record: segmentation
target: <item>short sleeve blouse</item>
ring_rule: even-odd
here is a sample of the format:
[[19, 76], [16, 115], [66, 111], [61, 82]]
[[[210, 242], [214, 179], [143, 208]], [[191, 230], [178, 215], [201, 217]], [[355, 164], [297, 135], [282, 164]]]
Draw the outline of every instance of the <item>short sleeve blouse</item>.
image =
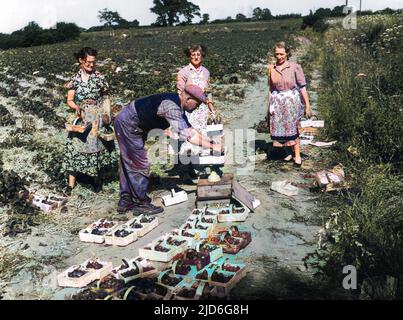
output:
[[96, 71], [90, 75], [88, 81], [86, 82], [83, 81], [81, 75], [81, 70], [76, 74], [75, 74], [65, 86], [69, 90], [75, 90], [75, 101], [80, 102], [84, 100], [89, 99], [93, 100], [100, 101], [101, 97], [107, 93], [109, 89], [109, 86], [105, 78], [100, 72]]
[[270, 90], [284, 91], [290, 90], [296, 88], [302, 88], [306, 86], [306, 79], [303, 71], [301, 66], [297, 63], [290, 61], [286, 61], [282, 66], [278, 66], [274, 64], [270, 64], [268, 68], [269, 77], [270, 81]]

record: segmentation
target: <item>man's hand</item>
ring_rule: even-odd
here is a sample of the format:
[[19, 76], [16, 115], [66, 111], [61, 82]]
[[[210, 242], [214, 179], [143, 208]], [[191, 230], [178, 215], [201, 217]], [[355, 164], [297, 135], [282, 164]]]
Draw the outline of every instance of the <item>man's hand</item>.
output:
[[212, 145], [213, 153], [220, 154], [220, 155], [222, 154], [224, 150], [224, 146], [221, 144], [214, 144]]

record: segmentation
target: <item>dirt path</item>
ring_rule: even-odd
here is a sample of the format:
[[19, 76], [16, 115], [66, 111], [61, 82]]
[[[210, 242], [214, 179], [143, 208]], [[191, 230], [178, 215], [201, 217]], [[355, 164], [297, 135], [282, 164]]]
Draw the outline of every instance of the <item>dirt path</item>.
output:
[[[6, 287], [3, 294], [5, 299], [62, 299], [77, 291], [73, 289], [62, 289], [57, 286], [55, 275], [70, 265], [80, 263], [90, 257], [98, 257], [105, 261], [112, 261], [114, 265], [118, 265], [122, 258], [131, 258], [138, 255], [138, 249], [157, 237], [178, 227], [185, 221], [194, 206], [195, 196], [194, 192], [189, 192], [189, 201], [177, 206], [166, 208], [165, 212], [160, 218], [160, 226], [144, 237], [129, 246], [122, 248], [82, 243], [78, 238], [78, 230], [99, 218], [104, 217], [127, 220], [131, 215], [119, 217], [114, 214], [118, 197], [117, 191], [118, 185], [114, 182], [100, 196], [80, 189], [77, 195], [69, 201], [69, 209], [67, 213], [56, 213], [53, 222], [34, 227], [31, 234], [15, 240], [3, 239], [1, 246], [6, 247], [8, 252], [20, 252], [30, 259], [22, 264]], [[239, 182], [263, 203], [242, 226], [252, 232], [253, 241], [242, 253], [250, 268], [247, 277], [233, 290], [233, 297], [261, 297], [263, 292], [275, 297], [281, 296], [282, 284], [278, 284], [278, 289], [264, 291], [268, 283], [273, 283], [273, 272], [279, 268], [284, 268], [295, 274], [306, 273], [302, 260], [306, 254], [313, 251], [316, 246], [316, 235], [320, 226], [305, 223], [311, 220], [317, 195], [311, 193], [306, 189], [301, 188], [299, 195], [292, 198], [270, 191], [271, 181], [287, 179], [296, 183], [307, 184], [313, 181], [303, 178], [304, 173], [310, 172], [315, 162], [320, 160], [320, 153], [312, 147], [303, 147], [304, 164], [301, 169], [295, 169], [291, 164], [274, 161], [265, 161], [257, 162], [253, 171], [247, 175], [237, 175]], [[228, 129], [247, 128], [264, 119], [267, 111], [267, 78], [262, 75], [257, 82], [247, 87], [245, 100], [240, 104], [231, 103], [223, 104], [221, 109]], [[300, 38], [300, 46], [295, 55], [296, 59], [306, 54], [309, 44], [308, 39]], [[270, 141], [267, 133], [256, 134], [256, 145], [264, 149]], [[236, 173], [240, 165], [229, 165], [223, 171]], [[311, 93], [313, 111], [316, 106], [315, 95]], [[162, 193], [160, 190], [153, 193], [154, 197]], [[181, 186], [194, 191], [194, 187]], [[256, 66], [262, 70], [264, 75], [264, 66]]]

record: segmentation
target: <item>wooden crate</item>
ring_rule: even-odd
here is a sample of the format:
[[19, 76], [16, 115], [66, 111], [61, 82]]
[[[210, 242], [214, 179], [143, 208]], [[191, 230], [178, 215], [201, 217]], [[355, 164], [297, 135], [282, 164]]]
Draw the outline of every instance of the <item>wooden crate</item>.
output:
[[[223, 251], [221, 246], [217, 245], [215, 250], [209, 252], [210, 263], [211, 262], [213, 262], [217, 260], [223, 256]], [[213, 247], [213, 245], [207, 243], [207, 241], [199, 241], [195, 248], [197, 252], [200, 252], [200, 249], [202, 245], [210, 247]]]
[[233, 174], [224, 174], [219, 182], [209, 182], [208, 179], [200, 179], [197, 185], [197, 201], [215, 200], [226, 199], [230, 199], [232, 195], [232, 188]]

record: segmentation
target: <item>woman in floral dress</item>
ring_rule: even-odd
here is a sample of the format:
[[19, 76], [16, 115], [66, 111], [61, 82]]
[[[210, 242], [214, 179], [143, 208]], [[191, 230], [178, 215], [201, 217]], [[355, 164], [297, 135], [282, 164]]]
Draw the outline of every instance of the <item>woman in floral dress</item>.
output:
[[76, 114], [82, 121], [86, 129], [83, 133], [69, 132], [65, 147], [65, 153], [63, 167], [65, 171], [69, 174], [69, 185], [66, 191], [68, 194], [75, 187], [77, 172], [94, 178], [94, 185], [95, 191], [99, 191], [102, 185], [101, 180], [101, 174], [105, 171], [112, 168], [117, 165], [118, 158], [113, 141], [108, 143], [98, 138], [98, 132], [105, 125], [109, 124], [110, 120], [110, 111], [104, 110], [101, 104], [102, 98], [108, 94], [108, 85], [103, 75], [95, 70], [95, 66], [97, 51], [89, 47], [85, 47], [78, 52], [75, 56], [80, 65], [80, 69], [65, 86], [68, 90], [67, 103], [71, 108], [75, 110]]
[[[209, 78], [210, 74], [207, 68], [201, 65], [206, 54], [206, 47], [199, 45], [193, 45], [184, 51], [190, 60], [189, 64], [181, 69], [178, 73], [177, 80], [177, 86], [178, 94], [181, 94], [187, 84], [192, 84], [197, 85], [205, 92], [209, 84]], [[202, 104], [197, 110], [192, 113], [186, 112], [187, 117], [193, 128], [201, 132], [205, 130], [207, 125], [208, 112], [216, 113], [214, 107], [211, 101], [208, 101], [207, 104]]]

